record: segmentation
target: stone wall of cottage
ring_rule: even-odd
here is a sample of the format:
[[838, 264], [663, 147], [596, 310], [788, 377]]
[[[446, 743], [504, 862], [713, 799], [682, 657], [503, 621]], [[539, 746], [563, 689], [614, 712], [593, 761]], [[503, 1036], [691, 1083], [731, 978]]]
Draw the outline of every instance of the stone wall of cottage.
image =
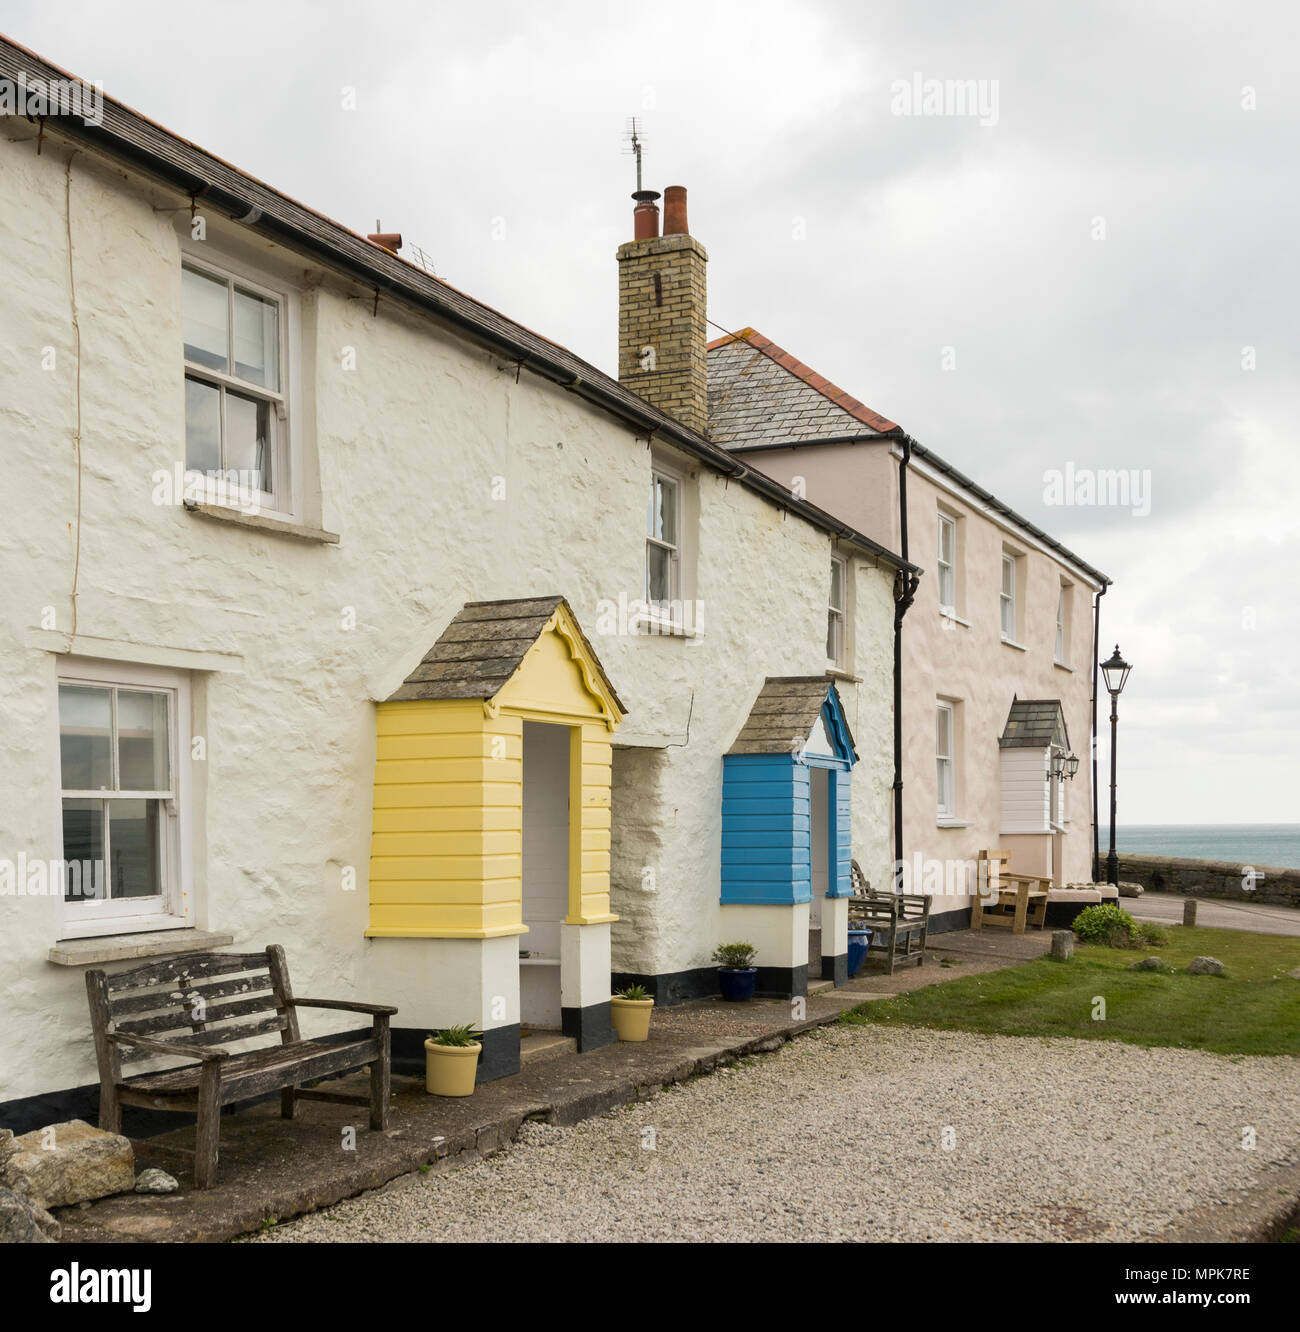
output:
[[[206, 740], [206, 759], [190, 763], [194, 923], [233, 934], [236, 948], [284, 944], [298, 992], [391, 1001], [418, 1022], [418, 995], [379, 964], [366, 924], [376, 701], [389, 696], [466, 600], [566, 594], [629, 711], [624, 727], [658, 748], [633, 760], [656, 774], [623, 790], [648, 804], [635, 815], [642, 831], [615, 853], [616, 879], [648, 861], [655, 893], [636, 927], [620, 931], [614, 967], [650, 973], [704, 966], [717, 940], [721, 763], [765, 676], [823, 671], [829, 536], [683, 459], [698, 490], [697, 579], [704, 629], [698, 638], [636, 636], [608, 608], [641, 597], [650, 454], [643, 439], [609, 415], [393, 303], [213, 218], [206, 243], [290, 275], [302, 294], [302, 350], [291, 408], [303, 433], [307, 518], [340, 538], [327, 545], [214, 520], [157, 499], [158, 479], [184, 458], [180, 260], [189, 202], [83, 150], [74, 156], [48, 131], [39, 156], [32, 142], [0, 142], [0, 247], [6, 274], [0, 286], [0, 408], [9, 521], [0, 526], [0, 655], [0, 859], [60, 854], [57, 682], [61, 653], [193, 666], [193, 732]], [[0, 1101], [87, 1084], [95, 1079], [82, 971], [46, 960], [63, 931], [56, 897], [0, 896]], [[891, 573], [861, 565], [856, 576], [854, 681], [840, 686], [862, 759], [854, 775], [855, 854], [883, 882], [889, 855]], [[307, 1035], [347, 1025], [320, 1012], [304, 1018]], [[81, 365], [74, 353], [69, 231]]]

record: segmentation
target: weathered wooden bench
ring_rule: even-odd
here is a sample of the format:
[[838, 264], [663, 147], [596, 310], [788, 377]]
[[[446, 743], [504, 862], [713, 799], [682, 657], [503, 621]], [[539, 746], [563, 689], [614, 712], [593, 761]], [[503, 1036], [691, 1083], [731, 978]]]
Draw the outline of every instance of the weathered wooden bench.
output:
[[[294, 1119], [298, 1099], [368, 1105], [372, 1130], [388, 1127], [390, 1086], [390, 1019], [398, 1009], [385, 1005], [294, 997], [282, 946], [272, 945], [263, 952], [242, 954], [209, 952], [182, 955], [111, 975], [101, 970], [87, 971], [86, 980], [100, 1080], [99, 1127], [120, 1133], [123, 1105], [197, 1114], [194, 1185], [207, 1189], [216, 1179], [220, 1107], [281, 1090], [281, 1116]], [[363, 1013], [373, 1018], [373, 1032], [362, 1040], [301, 1039], [297, 1014], [300, 1006]], [[301, 1084], [369, 1065], [369, 1097], [304, 1088]], [[164, 1057], [187, 1059], [189, 1064], [123, 1077], [121, 1065]], [[237, 1050], [224, 1048], [278, 1033], [278, 1043]]]
[[1040, 929], [1045, 928], [1048, 899], [1052, 881], [1049, 877], [1014, 872], [1009, 869], [1011, 853], [1005, 850], [990, 849], [979, 852], [978, 881], [971, 905], [971, 928], [976, 931], [987, 925], [1009, 928], [1016, 934], [1023, 934], [1028, 924]]
[[855, 859], [851, 864], [854, 892], [849, 901], [850, 929], [855, 923], [872, 930], [867, 960], [878, 956], [885, 962], [885, 974], [892, 975], [898, 963], [923, 965], [932, 898], [928, 895], [874, 892]]

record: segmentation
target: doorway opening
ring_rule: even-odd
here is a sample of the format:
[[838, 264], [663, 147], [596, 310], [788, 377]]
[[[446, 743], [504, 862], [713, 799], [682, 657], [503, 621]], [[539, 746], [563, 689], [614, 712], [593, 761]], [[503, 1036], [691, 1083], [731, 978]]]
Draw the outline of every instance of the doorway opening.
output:
[[522, 727], [522, 919], [529, 932], [520, 936], [520, 1026], [530, 1030], [560, 1031], [562, 1023], [561, 982], [561, 928], [568, 914], [570, 875], [570, 791], [571, 729], [564, 725], [524, 721]]
[[810, 976], [821, 976], [822, 940], [822, 905], [830, 889], [831, 845], [834, 833], [830, 795], [830, 772], [827, 768], [810, 765], [810, 836], [811, 896], [809, 924], [808, 968]]

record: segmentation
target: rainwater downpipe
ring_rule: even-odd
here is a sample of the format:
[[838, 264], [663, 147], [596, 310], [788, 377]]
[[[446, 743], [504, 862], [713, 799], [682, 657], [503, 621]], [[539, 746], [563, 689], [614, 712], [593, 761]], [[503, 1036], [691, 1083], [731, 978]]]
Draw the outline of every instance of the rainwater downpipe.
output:
[[[893, 792], [894, 839], [894, 886], [901, 891], [901, 873], [904, 862], [903, 807], [903, 729], [902, 706], [902, 626], [903, 620], [915, 597], [920, 575], [903, 568], [898, 574], [895, 597], [893, 656], [893, 732], [894, 769]], [[906, 563], [909, 559], [907, 493], [907, 470], [911, 455], [913, 438], [904, 431], [901, 436], [902, 449], [899, 466], [899, 488], [900, 556]]]

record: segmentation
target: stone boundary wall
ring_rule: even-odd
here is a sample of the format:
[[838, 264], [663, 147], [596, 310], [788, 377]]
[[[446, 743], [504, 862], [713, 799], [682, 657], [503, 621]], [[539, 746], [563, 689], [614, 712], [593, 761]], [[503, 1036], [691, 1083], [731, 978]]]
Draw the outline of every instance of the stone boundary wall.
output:
[[1300, 869], [1264, 866], [1214, 860], [1178, 858], [1132, 853], [1119, 855], [1119, 880], [1140, 883], [1147, 891], [1162, 891], [1193, 896], [1258, 902], [1267, 904], [1300, 907]]

